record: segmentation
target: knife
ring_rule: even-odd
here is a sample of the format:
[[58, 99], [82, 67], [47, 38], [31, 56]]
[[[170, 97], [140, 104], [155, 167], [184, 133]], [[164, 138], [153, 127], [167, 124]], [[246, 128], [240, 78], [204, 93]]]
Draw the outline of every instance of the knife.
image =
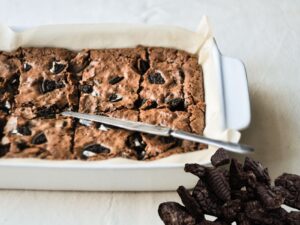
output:
[[229, 142], [222, 141], [202, 136], [187, 132], [178, 130], [172, 130], [171, 128], [138, 122], [127, 120], [109, 117], [106, 116], [87, 114], [75, 112], [67, 111], [62, 113], [63, 116], [68, 116], [80, 119], [92, 121], [121, 128], [132, 131], [151, 134], [160, 136], [164, 136], [168, 137], [171, 136], [175, 138], [191, 141], [223, 148], [228, 151], [238, 153], [247, 153], [255, 151], [251, 146]]

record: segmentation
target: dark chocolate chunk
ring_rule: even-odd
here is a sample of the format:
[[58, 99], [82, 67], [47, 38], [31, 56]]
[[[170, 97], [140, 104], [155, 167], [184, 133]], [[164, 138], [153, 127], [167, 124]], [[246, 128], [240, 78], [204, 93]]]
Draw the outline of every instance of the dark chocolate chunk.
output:
[[194, 175], [199, 177], [200, 178], [204, 176], [206, 172], [206, 167], [203, 166], [198, 164], [185, 164], [184, 171], [187, 172], [192, 173]]
[[19, 85], [19, 74], [14, 74], [7, 82], [6, 91], [9, 92], [16, 93], [17, 90]]
[[47, 107], [42, 107], [38, 108], [37, 112], [37, 116], [40, 117], [49, 118], [53, 118], [55, 115], [57, 111], [57, 108], [54, 104], [53, 106]]
[[81, 84], [79, 88], [81, 92], [86, 93], [92, 93], [93, 91], [93, 87], [92, 86], [87, 84], [83, 84], [82, 86]]
[[283, 202], [287, 205], [295, 208], [300, 209], [300, 176], [298, 175], [285, 173], [275, 179], [275, 186], [281, 188], [282, 192], [284, 192], [285, 201]]
[[184, 101], [182, 98], [173, 98], [175, 99], [171, 99], [167, 101], [167, 105], [168, 104], [171, 111], [183, 111], [185, 110], [185, 106]]
[[137, 156], [138, 160], [142, 160], [144, 157], [146, 153], [145, 151], [146, 145], [141, 136], [139, 133], [135, 133], [129, 136], [128, 137], [126, 141], [126, 145], [130, 148], [134, 150]]
[[255, 175], [258, 181], [263, 182], [268, 185], [270, 185], [270, 177], [267, 168], [264, 168], [261, 163], [258, 162], [248, 157], [245, 158], [244, 166], [244, 170], [247, 171], [252, 171]]
[[2, 157], [6, 155], [9, 150], [10, 145], [9, 144], [5, 145], [1, 145], [0, 143], [0, 157]]
[[150, 67], [149, 62], [140, 58], [137, 61], [135, 68], [136, 66], [136, 68], [139, 73], [140, 74], [142, 75], [146, 73], [146, 72]]
[[201, 221], [204, 217], [203, 211], [198, 203], [195, 199], [184, 186], [180, 186], [177, 190], [177, 192], [180, 197], [183, 204], [186, 208], [189, 213], [197, 220], [195, 221]]
[[199, 225], [223, 225], [223, 224], [217, 221], [212, 221], [204, 220], [200, 222]]
[[162, 76], [159, 72], [156, 72], [152, 74], [149, 74], [148, 79], [148, 81], [152, 84], [164, 84], [165, 82], [164, 78]]
[[117, 94], [114, 93], [110, 95], [108, 99], [109, 99], [110, 102], [117, 102], [122, 100], [123, 98], [123, 97]]
[[194, 218], [187, 212], [186, 208], [179, 204], [175, 202], [166, 202], [160, 204], [158, 210], [159, 215], [161, 219], [164, 223], [166, 225], [196, 225], [196, 222]]
[[156, 108], [157, 106], [157, 102], [155, 100], [147, 99], [143, 99], [143, 101], [142, 101], [140, 109], [144, 110], [153, 109], [151, 108]]
[[63, 81], [61, 80], [57, 82], [56, 83], [56, 88], [59, 88], [57, 89], [65, 87], [65, 85]]
[[211, 192], [205, 183], [200, 179], [199, 180], [193, 190], [193, 192], [192, 194], [199, 204], [204, 212], [205, 213], [215, 216], [221, 216], [222, 212], [221, 211], [221, 203], [219, 199], [217, 198], [215, 194]]
[[27, 72], [33, 67], [31, 65], [25, 62], [23, 65], [23, 69], [26, 73]]
[[287, 216], [287, 220], [289, 225], [300, 225], [300, 211], [294, 211], [290, 212]]
[[238, 199], [234, 200], [232, 200], [225, 203], [222, 207], [222, 212], [223, 216], [226, 220], [231, 222], [234, 221], [237, 217], [237, 216], [241, 210], [242, 206], [241, 205], [241, 201]]
[[42, 144], [47, 142], [47, 139], [44, 133], [43, 132], [39, 132], [41, 133], [36, 134], [33, 138], [31, 142], [32, 144], [37, 145]]
[[42, 80], [40, 86], [40, 91], [43, 95], [44, 94], [48, 92], [50, 92], [56, 89], [56, 82], [52, 80]]
[[216, 153], [211, 157], [211, 161], [212, 165], [216, 167], [228, 164], [230, 161], [230, 159], [228, 155], [224, 149], [220, 148], [216, 151]]
[[114, 76], [116, 77], [112, 77], [109, 81], [109, 84], [113, 85], [118, 83], [124, 79], [124, 77], [122, 76]]
[[63, 71], [66, 66], [65, 64], [57, 62], [58, 61], [54, 61], [53, 63], [52, 61], [52, 67], [50, 68], [50, 72], [56, 74], [57, 74]]
[[215, 169], [209, 169], [207, 172], [207, 181], [211, 189], [219, 198], [225, 202], [231, 200], [230, 186], [224, 175], [218, 168], [213, 168]]
[[18, 133], [19, 133], [25, 136], [29, 136], [31, 135], [31, 131], [28, 124], [23, 124], [25, 125], [19, 126], [17, 128]]

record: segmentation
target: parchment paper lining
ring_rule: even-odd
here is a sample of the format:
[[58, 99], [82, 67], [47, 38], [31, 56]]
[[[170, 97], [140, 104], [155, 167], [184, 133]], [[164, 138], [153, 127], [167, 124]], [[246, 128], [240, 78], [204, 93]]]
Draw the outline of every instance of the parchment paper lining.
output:
[[[135, 25], [113, 24], [79, 25], [52, 25], [37, 27], [21, 32], [15, 32], [6, 26], [0, 24], [0, 50], [9, 51], [13, 50], [19, 47], [56, 47], [67, 48], [73, 50], [80, 50], [86, 48], [123, 48], [134, 47], [138, 45], [165, 47], [180, 49], [199, 56], [199, 63], [203, 66], [204, 76], [206, 111], [206, 126], [204, 131], [204, 135], [209, 137], [236, 142], [240, 139], [240, 134], [238, 131], [228, 130], [224, 130], [223, 126], [224, 122], [223, 119], [222, 94], [218, 83], [219, 73], [219, 69], [216, 65], [213, 49], [213, 38], [211, 29], [205, 16], [201, 22], [197, 32], [188, 31], [180, 28], [165, 26], [157, 26]], [[211, 155], [215, 152], [216, 148], [210, 146], [208, 149], [187, 153], [172, 155], [168, 157], [148, 162], [131, 160], [120, 158], [92, 162], [78, 161], [56, 161], [33, 159], [0, 159], [0, 165], [17, 164], [53, 166], [62, 165], [116, 165], [120, 164], [137, 165], [171, 165], [180, 164], [188, 162], [197, 162], [203, 164], [209, 164]]]

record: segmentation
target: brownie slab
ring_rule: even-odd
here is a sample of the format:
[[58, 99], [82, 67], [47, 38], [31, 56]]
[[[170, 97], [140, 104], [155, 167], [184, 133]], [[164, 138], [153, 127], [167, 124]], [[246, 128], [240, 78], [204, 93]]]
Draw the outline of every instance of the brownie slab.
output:
[[10, 113], [13, 103], [13, 99], [18, 90], [19, 80], [19, 71], [20, 61], [17, 57], [17, 52], [13, 52], [9, 53], [5, 52], [0, 52], [0, 112]]
[[5, 136], [2, 139], [2, 145], [9, 145], [9, 150], [4, 157], [11, 158], [26, 157], [30, 157], [46, 159], [72, 159], [72, 138], [73, 134], [72, 123], [72, 119], [68, 118], [59, 117], [55, 119], [36, 119], [28, 120], [20, 117], [10, 116], [7, 121], [4, 131]]
[[[134, 133], [129, 131], [93, 122], [80, 120], [75, 133], [75, 142], [74, 151], [77, 158], [87, 160], [92, 160], [105, 159], [114, 157], [137, 158], [137, 153], [131, 146], [128, 142], [128, 140]], [[111, 113], [105, 114], [108, 116], [124, 119], [128, 119], [134, 121], [138, 121], [138, 111], [124, 109], [122, 110], [118, 110]]]
[[78, 95], [77, 91], [76, 80], [72, 73], [68, 72], [69, 62], [75, 54], [67, 50], [55, 48], [26, 48], [22, 50], [23, 57], [22, 58], [23, 62], [20, 79], [19, 92], [15, 99], [16, 105], [15, 115], [30, 119], [38, 117], [52, 117], [57, 113], [66, 109], [75, 110], [78, 106]]
[[141, 60], [145, 57], [146, 51], [140, 47], [135, 49], [115, 49], [93, 50], [90, 51], [90, 59], [91, 61], [88, 67], [86, 67], [82, 74], [82, 78], [80, 88], [81, 93], [79, 111], [87, 113], [95, 113], [110, 112], [122, 108], [129, 109], [133, 109], [138, 98], [139, 83], [141, 78], [141, 75], [138, 70], [145, 67], [141, 67]]

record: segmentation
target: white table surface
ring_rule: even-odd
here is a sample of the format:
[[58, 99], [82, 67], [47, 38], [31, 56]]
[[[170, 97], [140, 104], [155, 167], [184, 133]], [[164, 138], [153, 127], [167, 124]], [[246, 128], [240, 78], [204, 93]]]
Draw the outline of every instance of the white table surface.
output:
[[[5, 24], [17, 26], [29, 26], [41, 24], [60, 23], [120, 22], [176, 25], [195, 30], [203, 14], [208, 15], [213, 26], [215, 35], [220, 48], [224, 54], [240, 58], [245, 62], [247, 68], [252, 106], [252, 122], [250, 128], [243, 133], [242, 141], [256, 147], [257, 151], [253, 156], [269, 167], [273, 178], [285, 171], [300, 174], [300, 63], [300, 0], [277, 1], [273, 0], [254, 0], [250, 1], [230, 0], [223, 1], [209, 0], [164, 0], [146, 1], [136, 0], [132, 1], [84, 0], [53, 0], [49, 1], [35, 0], [0, 0], [0, 21]], [[157, 214], [157, 207], [160, 202], [171, 200], [179, 200], [175, 193], [109, 193], [23, 191], [1, 190], [0, 195], [0, 225], [6, 225], [11, 224], [15, 225], [68, 224], [107, 224], [120, 225], [128, 224], [133, 225], [137, 224], [150, 225], [162, 224]]]

